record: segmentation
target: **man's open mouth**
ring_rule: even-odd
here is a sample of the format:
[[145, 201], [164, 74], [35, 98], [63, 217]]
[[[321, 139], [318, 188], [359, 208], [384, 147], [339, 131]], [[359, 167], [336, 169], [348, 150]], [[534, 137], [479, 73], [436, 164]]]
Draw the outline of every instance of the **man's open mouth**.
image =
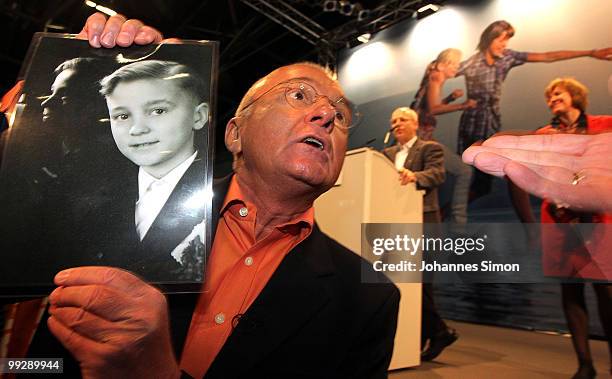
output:
[[324, 146], [323, 142], [313, 137], [306, 137], [302, 142], [317, 148], [320, 150], [324, 150]]

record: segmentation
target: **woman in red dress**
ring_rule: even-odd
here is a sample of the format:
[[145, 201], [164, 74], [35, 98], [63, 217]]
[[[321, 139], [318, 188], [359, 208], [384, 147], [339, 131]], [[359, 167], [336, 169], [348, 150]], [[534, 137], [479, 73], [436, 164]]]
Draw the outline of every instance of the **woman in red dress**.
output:
[[[573, 378], [594, 378], [596, 374], [592, 362], [588, 341], [588, 315], [584, 295], [585, 281], [591, 281], [598, 301], [600, 319], [607, 338], [612, 361], [612, 226], [605, 224], [612, 224], [612, 214], [576, 212], [556, 203], [553, 199], [545, 199], [542, 205], [541, 215], [542, 229], [543, 267], [545, 275], [564, 278], [561, 285], [563, 308], [579, 363], [579, 368]], [[540, 129], [535, 134], [571, 133], [576, 134], [593, 134], [612, 131], [612, 116], [592, 116], [585, 113], [588, 91], [584, 85], [572, 78], [559, 78], [552, 81], [545, 90], [547, 103], [554, 117], [552, 123]], [[577, 173], [574, 179], [575, 185], [584, 177]]]

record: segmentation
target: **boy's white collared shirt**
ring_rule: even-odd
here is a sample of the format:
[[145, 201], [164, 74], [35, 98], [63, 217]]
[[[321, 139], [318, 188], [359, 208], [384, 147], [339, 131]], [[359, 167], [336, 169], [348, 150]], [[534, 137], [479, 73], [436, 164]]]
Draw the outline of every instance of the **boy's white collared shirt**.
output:
[[135, 224], [141, 242], [156, 218], [180, 180], [190, 166], [196, 158], [197, 152], [195, 153], [169, 172], [163, 177], [158, 179], [150, 175], [141, 166], [138, 176], [139, 198], [136, 203], [135, 214]]
[[397, 153], [395, 157], [395, 166], [398, 171], [399, 171], [404, 168], [404, 165], [408, 155], [410, 148], [413, 146], [417, 139], [417, 136], [412, 137], [410, 140], [400, 147], [400, 149]]

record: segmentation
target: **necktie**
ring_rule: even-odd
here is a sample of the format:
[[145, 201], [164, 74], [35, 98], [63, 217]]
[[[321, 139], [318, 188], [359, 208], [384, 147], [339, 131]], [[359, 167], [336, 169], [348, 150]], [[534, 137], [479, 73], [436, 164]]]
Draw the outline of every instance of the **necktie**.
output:
[[166, 190], [165, 190], [168, 185], [162, 180], [156, 180], [151, 183], [143, 195], [138, 201], [136, 205], [135, 216], [135, 222], [137, 231], [141, 241], [142, 241], [164, 204], [167, 197]]

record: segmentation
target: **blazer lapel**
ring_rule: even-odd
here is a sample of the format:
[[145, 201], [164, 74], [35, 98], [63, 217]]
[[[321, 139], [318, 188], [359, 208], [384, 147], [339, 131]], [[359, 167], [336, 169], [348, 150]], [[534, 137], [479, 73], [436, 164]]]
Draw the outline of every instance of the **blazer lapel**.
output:
[[291, 335], [325, 306], [330, 300], [330, 294], [324, 277], [332, 275], [335, 270], [321, 233], [315, 225], [310, 237], [301, 243], [288, 254], [277, 269], [264, 289], [238, 323], [209, 370], [206, 376], [215, 377], [246, 377], [250, 369], [280, 345], [284, 339]]
[[395, 161], [395, 158], [400, 149], [400, 147], [399, 145], [395, 145], [388, 149], [388, 153], [387, 155], [389, 159], [393, 162]]
[[421, 139], [417, 139], [413, 145], [409, 150], [408, 155], [404, 164], [404, 167], [412, 171], [418, 170], [418, 168], [415, 168], [416, 159], [419, 157], [419, 154], [422, 144], [420, 140]]
[[186, 203], [195, 203], [190, 201], [190, 198], [195, 195], [204, 188], [205, 180], [204, 176], [205, 174], [202, 160], [198, 156], [177, 184], [173, 191], [153, 223], [142, 242], [143, 249], [147, 250], [149, 255], [153, 250], [161, 254], [170, 254], [175, 247], [186, 237], [190, 234], [194, 226], [200, 223], [204, 219], [205, 203], [196, 203], [196, 207], [188, 208], [184, 207]]

